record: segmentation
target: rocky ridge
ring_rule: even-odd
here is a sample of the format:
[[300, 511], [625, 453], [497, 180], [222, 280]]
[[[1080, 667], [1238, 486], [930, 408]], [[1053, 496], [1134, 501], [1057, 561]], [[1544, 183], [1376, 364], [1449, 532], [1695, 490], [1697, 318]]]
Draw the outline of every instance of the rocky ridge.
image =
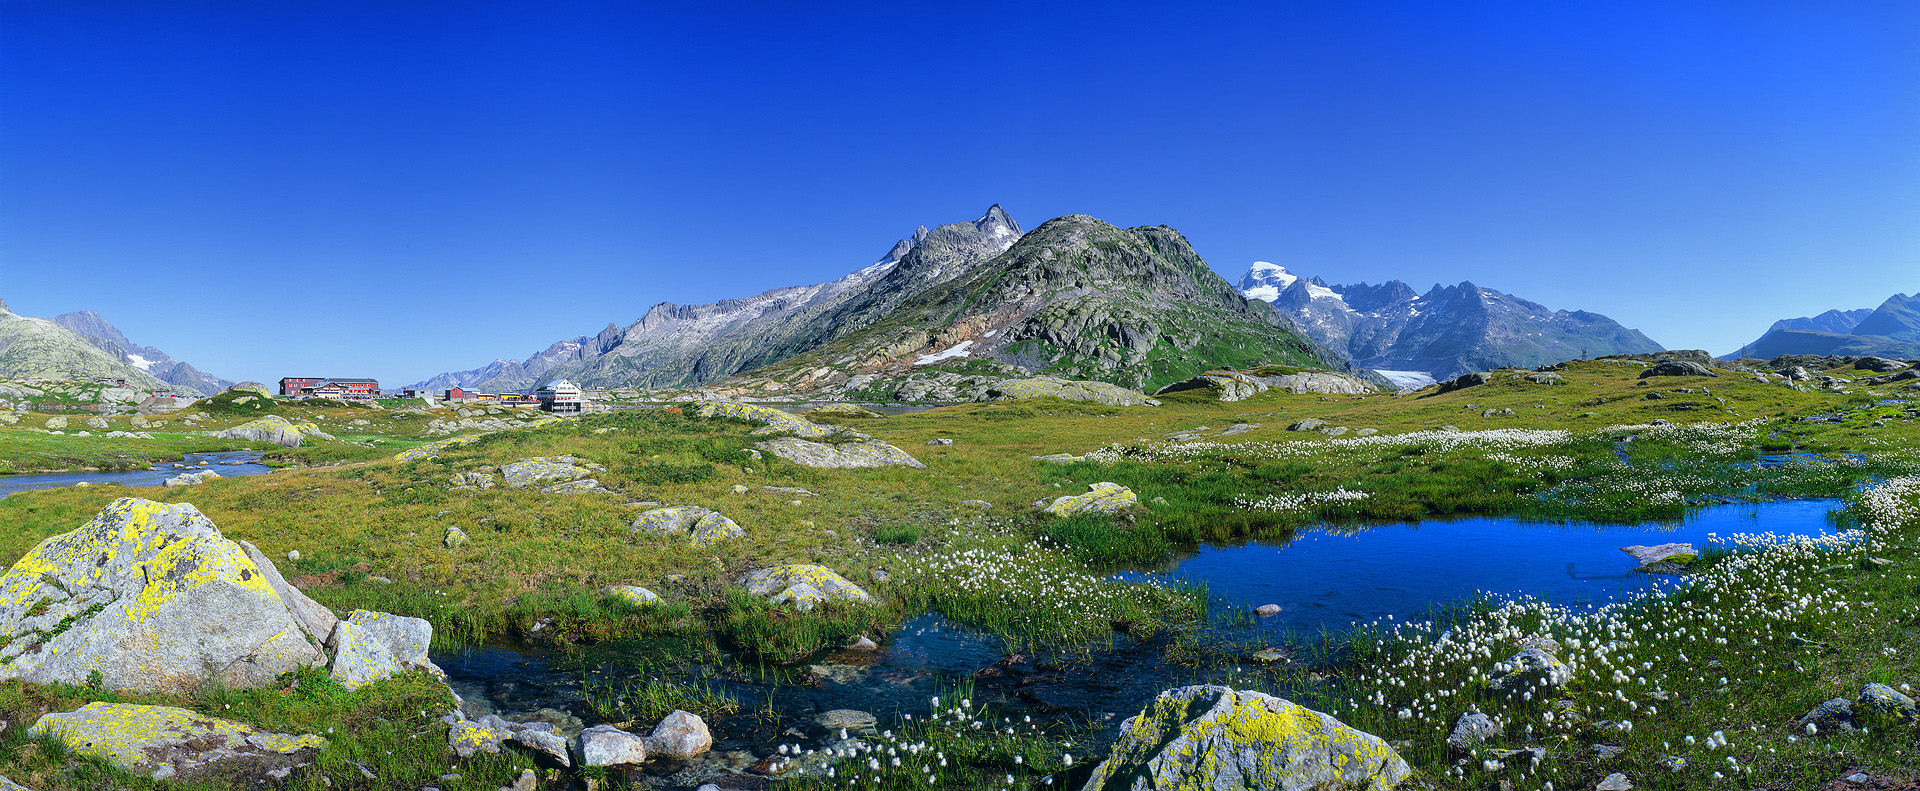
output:
[[1606, 316], [1585, 311], [1556, 310], [1466, 281], [1452, 287], [1436, 284], [1424, 295], [1399, 280], [1378, 284], [1329, 285], [1320, 278], [1297, 276], [1274, 264], [1257, 261], [1238, 283], [1243, 295], [1269, 302], [1310, 337], [1368, 369], [1425, 372], [1439, 381], [1468, 372], [1510, 366], [1530, 367], [1589, 356], [1662, 351], [1662, 347], [1636, 330], [1627, 329]]
[[1722, 358], [1773, 358], [1785, 355], [1864, 356], [1920, 358], [1920, 292], [1912, 295], [1894, 294], [1876, 308], [1847, 311], [1829, 310], [1817, 316], [1778, 320], [1763, 336]]
[[122, 362], [132, 365], [181, 390], [202, 393], [217, 393], [232, 385], [232, 381], [205, 373], [155, 347], [139, 345], [129, 339], [117, 328], [94, 311], [86, 310], [57, 315], [50, 320], [71, 330], [101, 350], [113, 355]]
[[82, 336], [54, 321], [20, 316], [13, 313], [0, 300], [0, 377], [39, 378], [77, 382], [91, 382], [97, 379], [125, 379], [128, 388], [148, 391], [170, 389], [188, 396], [196, 397], [202, 394], [199, 390], [167, 383], [139, 367], [101, 349]]

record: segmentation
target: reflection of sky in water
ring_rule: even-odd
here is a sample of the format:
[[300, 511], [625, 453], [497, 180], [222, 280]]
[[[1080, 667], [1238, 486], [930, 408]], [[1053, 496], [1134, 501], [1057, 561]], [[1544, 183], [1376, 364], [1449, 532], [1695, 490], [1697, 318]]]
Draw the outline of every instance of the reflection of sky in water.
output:
[[[174, 467], [172, 462], [160, 462], [147, 469], [119, 472], [97, 472], [0, 475], [0, 497], [23, 491], [71, 487], [82, 480], [94, 485], [116, 483], [129, 487], [162, 485], [165, 479], [189, 472], [212, 470], [224, 477], [270, 473], [272, 468], [258, 462], [262, 454], [256, 451], [231, 451], [185, 455], [182, 467]], [[248, 463], [237, 465], [224, 465], [228, 461], [242, 461]], [[198, 467], [200, 461], [212, 462], [208, 467]]]
[[1696, 512], [1682, 524], [1663, 527], [1525, 523], [1503, 518], [1479, 518], [1379, 526], [1349, 535], [1306, 531], [1290, 544], [1253, 543], [1240, 547], [1206, 548], [1174, 569], [1172, 577], [1206, 582], [1212, 595], [1230, 606], [1250, 608], [1269, 603], [1281, 605], [1283, 614], [1264, 620], [1266, 625], [1310, 634], [1387, 616], [1422, 618], [1432, 605], [1458, 602], [1481, 590], [1499, 594], [1523, 593], [1561, 603], [1599, 602], [1650, 586], [1659, 576], [1631, 573], [1635, 563], [1618, 547], [1688, 541], [1706, 550], [1708, 534], [1761, 533], [1816, 534], [1830, 530], [1824, 516], [1836, 503], [1822, 499], [1709, 507]]

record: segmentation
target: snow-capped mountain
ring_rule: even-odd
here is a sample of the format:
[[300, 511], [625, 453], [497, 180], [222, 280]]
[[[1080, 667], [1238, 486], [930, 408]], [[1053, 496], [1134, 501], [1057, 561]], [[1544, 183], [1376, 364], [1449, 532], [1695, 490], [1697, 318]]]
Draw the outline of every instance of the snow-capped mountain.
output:
[[1269, 301], [1312, 339], [1349, 357], [1356, 365], [1380, 371], [1402, 385], [1419, 383], [1422, 373], [1438, 380], [1505, 365], [1533, 366], [1586, 356], [1659, 351], [1663, 348], [1637, 331], [1625, 328], [1603, 315], [1582, 311], [1555, 311], [1538, 304], [1467, 282], [1449, 287], [1436, 284], [1424, 295], [1398, 280], [1382, 284], [1332, 285], [1317, 277], [1304, 277], [1269, 262], [1255, 262], [1238, 284], [1247, 298]]

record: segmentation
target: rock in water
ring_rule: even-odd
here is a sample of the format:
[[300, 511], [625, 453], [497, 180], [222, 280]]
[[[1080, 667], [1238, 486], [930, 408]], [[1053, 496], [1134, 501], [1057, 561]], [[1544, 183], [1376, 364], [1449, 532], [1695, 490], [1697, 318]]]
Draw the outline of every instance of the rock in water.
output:
[[746, 536], [745, 530], [728, 517], [706, 508], [695, 506], [671, 506], [649, 510], [639, 515], [629, 527], [635, 532], [655, 535], [686, 536], [694, 546], [705, 547], [726, 539], [739, 538]]
[[759, 443], [759, 448], [788, 461], [808, 467], [838, 469], [901, 466], [924, 468], [924, 464], [900, 449], [887, 443], [871, 439], [836, 444], [820, 443], [790, 437], [775, 439]]
[[217, 438], [271, 443], [285, 447], [299, 447], [305, 439], [334, 439], [310, 422], [294, 423], [278, 415], [271, 415], [226, 429], [216, 434]]
[[1138, 505], [1138, 496], [1126, 487], [1110, 482], [1102, 482], [1089, 485], [1089, 493], [1081, 495], [1070, 495], [1057, 498], [1044, 507], [1049, 512], [1063, 517], [1093, 513], [1117, 513]]
[[28, 731], [29, 736], [54, 736], [79, 753], [95, 756], [135, 773], [181, 781], [247, 779], [254, 785], [266, 783], [269, 772], [294, 766], [303, 752], [326, 747], [327, 739], [313, 735], [298, 736], [269, 732], [246, 724], [171, 707], [94, 702], [70, 713], [55, 713], [42, 716]]
[[1391, 789], [1411, 774], [1408, 765], [1379, 737], [1353, 729], [1333, 717], [1259, 692], [1233, 690], [1222, 686], [1190, 686], [1163, 692], [1139, 715], [1125, 722], [1108, 758], [1095, 769], [1082, 791], [1146, 791], [1150, 789], [1232, 789], [1250, 791], [1293, 791], [1297, 789]]
[[601, 766], [645, 763], [647, 759], [644, 739], [608, 724], [604, 724], [585, 729], [579, 736], [579, 751], [584, 766]]
[[188, 473], [168, 478], [163, 482], [166, 487], [197, 485], [206, 481], [223, 478], [217, 472], [209, 470], [200, 472]]
[[1620, 547], [1619, 549], [1633, 557], [1641, 567], [1647, 567], [1662, 562], [1689, 563], [1697, 560], [1698, 555], [1691, 543], [1669, 543], [1655, 546], [1645, 546], [1637, 545]]
[[82, 683], [97, 669], [111, 689], [181, 693], [200, 687], [210, 675], [231, 688], [255, 687], [269, 683], [282, 672], [326, 662], [259, 565], [238, 545], [222, 537], [212, 523], [190, 504], [168, 504], [122, 497], [78, 529], [41, 541], [0, 580], [0, 633], [10, 636], [0, 651], [0, 678], [18, 678], [35, 683]]
[[1009, 379], [990, 386], [979, 400], [1020, 400], [1051, 397], [1074, 401], [1085, 401], [1114, 406], [1157, 406], [1161, 403], [1140, 392], [1105, 382], [1073, 380], [1053, 377], [1035, 377], [1023, 379]]
[[701, 717], [682, 710], [675, 710], [661, 721], [646, 740], [647, 754], [684, 760], [705, 753], [711, 749], [714, 740]]

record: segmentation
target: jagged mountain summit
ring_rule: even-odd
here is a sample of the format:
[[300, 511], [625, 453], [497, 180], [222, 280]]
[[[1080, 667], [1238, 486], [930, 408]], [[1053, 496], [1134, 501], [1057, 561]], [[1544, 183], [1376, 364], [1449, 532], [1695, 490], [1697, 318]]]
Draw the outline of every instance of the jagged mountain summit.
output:
[[1920, 358], [1920, 292], [1912, 295], [1894, 294], [1876, 308], [1845, 311], [1829, 310], [1816, 316], [1777, 320], [1762, 337], [1723, 357], [1729, 359], [1745, 356], [1766, 359], [1786, 354], [1797, 354]]
[[1314, 340], [1344, 355], [1358, 366], [1383, 372], [1404, 386], [1502, 366], [1530, 367], [1586, 356], [1664, 351], [1659, 344], [1603, 315], [1584, 311], [1559, 311], [1466, 281], [1451, 287], [1436, 284], [1424, 295], [1399, 280], [1378, 284], [1330, 285], [1320, 278], [1299, 276], [1269, 262], [1255, 262], [1238, 284], [1243, 295], [1270, 303]]
[[182, 395], [196, 396], [205, 394], [199, 388], [165, 383], [142, 368], [96, 346], [86, 338], [51, 320], [20, 316], [13, 313], [0, 300], [0, 376], [17, 378], [34, 377], [86, 382], [98, 379], [123, 379], [133, 387], [147, 389], [171, 389]]
[[711, 388], [720, 396], [783, 395], [888, 400], [947, 400], [1010, 374], [1039, 374], [1112, 383], [1149, 392], [1219, 366], [1290, 365], [1353, 371], [1347, 362], [1299, 332], [1267, 303], [1246, 298], [1210, 269], [1178, 231], [1162, 226], [1121, 229], [1087, 215], [1073, 215], [1049, 220], [1002, 253], [961, 276], [911, 293], [885, 318], [822, 347], [733, 378]]
[[653, 306], [637, 321], [623, 328], [610, 324], [598, 334], [561, 342], [525, 362], [502, 361], [467, 372], [442, 374], [419, 384], [428, 388], [450, 381], [483, 390], [529, 390], [548, 380], [566, 378], [585, 387], [679, 388], [706, 384], [810, 350], [871, 325], [911, 295], [958, 278], [1012, 246], [1025, 231], [996, 203], [980, 219], [919, 230], [898, 242], [879, 260], [837, 280], [813, 285], [777, 288], [752, 297], [688, 306], [665, 302]]
[[174, 387], [201, 393], [217, 393], [232, 385], [233, 381], [205, 373], [155, 347], [139, 345], [130, 340], [117, 328], [94, 311], [84, 310], [60, 314], [50, 320], [72, 331], [96, 347]]

